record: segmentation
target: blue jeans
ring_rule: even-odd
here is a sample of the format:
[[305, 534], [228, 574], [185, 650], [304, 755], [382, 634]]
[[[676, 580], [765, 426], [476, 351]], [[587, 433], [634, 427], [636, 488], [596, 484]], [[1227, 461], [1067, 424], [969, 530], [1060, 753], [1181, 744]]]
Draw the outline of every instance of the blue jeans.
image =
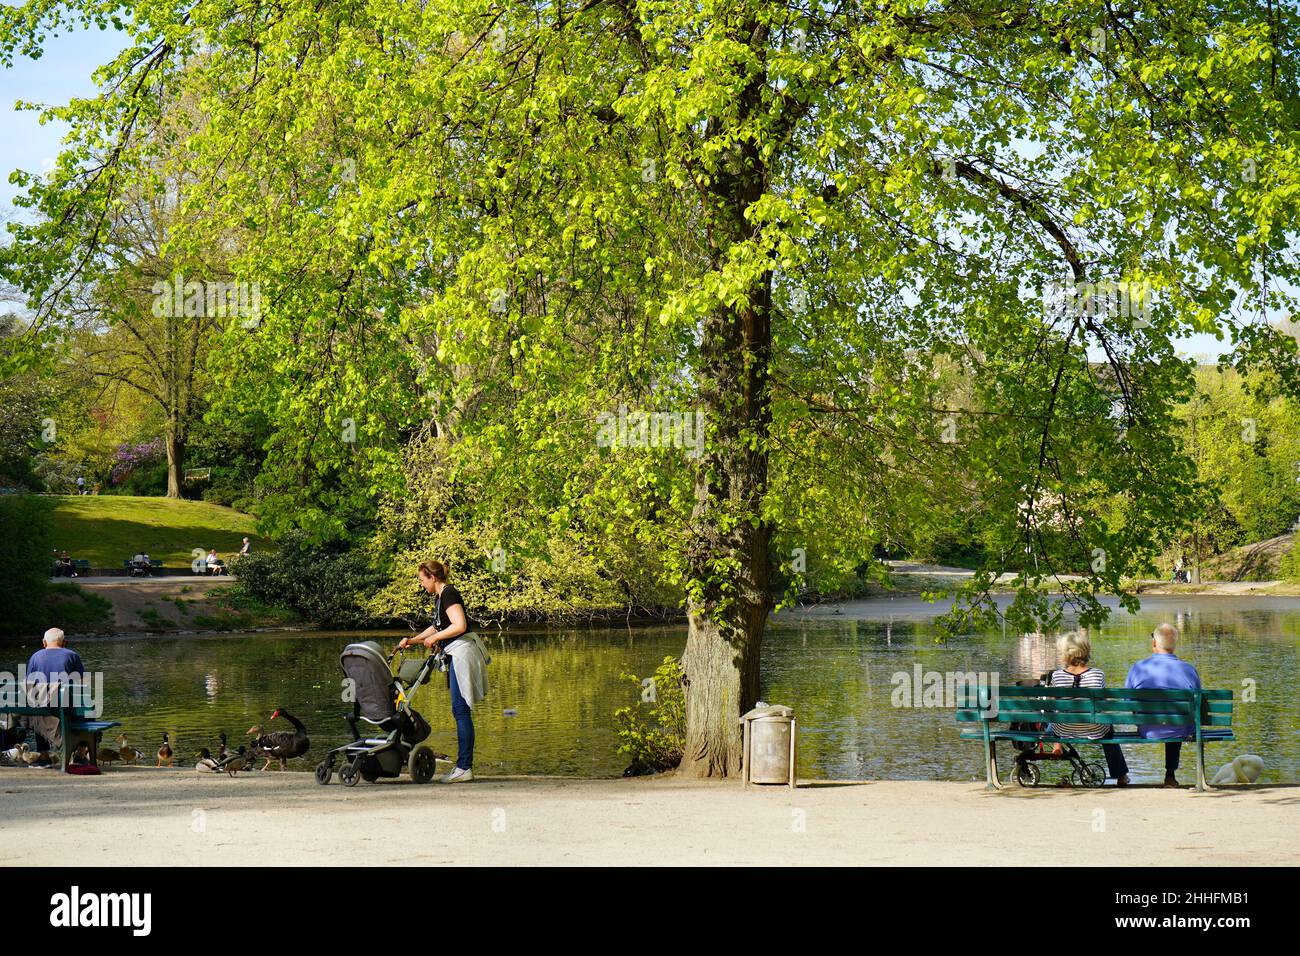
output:
[[448, 676], [452, 714], [456, 722], [458, 743], [457, 768], [468, 770], [472, 769], [475, 735], [470, 706], [461, 695], [454, 671], [454, 660], [448, 656]]

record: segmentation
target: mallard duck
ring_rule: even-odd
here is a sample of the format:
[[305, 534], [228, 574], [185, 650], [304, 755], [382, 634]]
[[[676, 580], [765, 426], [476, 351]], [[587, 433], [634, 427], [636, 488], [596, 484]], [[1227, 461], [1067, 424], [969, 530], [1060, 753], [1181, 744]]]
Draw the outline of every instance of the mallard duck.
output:
[[282, 717], [294, 726], [294, 731], [282, 731], [263, 734], [261, 725], [250, 728], [248, 735], [253, 736], [252, 755], [265, 758], [266, 762], [261, 770], [265, 771], [273, 760], [279, 760], [282, 771], [287, 769], [287, 760], [304, 754], [309, 750], [310, 742], [304, 724], [281, 707], [271, 715], [272, 720]]
[[164, 763], [169, 767], [173, 767], [173, 751], [170, 743], [168, 734], [164, 732], [162, 743], [157, 753], [158, 762], [156, 766], [161, 767]]
[[247, 748], [241, 745], [236, 752], [217, 764], [217, 769], [225, 771], [232, 777], [238, 772], [247, 769]]
[[116, 738], [119, 744], [119, 753], [123, 763], [131, 763], [136, 760], [144, 757], [143, 753], [135, 749], [128, 746], [126, 734], [121, 734]]
[[227, 734], [223, 732], [219, 734], [219, 746], [216, 758], [218, 760], [223, 760], [230, 756], [231, 752], [228, 748], [227, 743]]
[[213, 758], [208, 748], [202, 748], [195, 756], [199, 758], [195, 766], [195, 770], [200, 773], [214, 773], [219, 772], [219, 765], [217, 760]]
[[109, 764], [113, 762], [122, 760], [121, 755], [117, 750], [105, 747], [99, 747], [97, 751], [97, 764]]

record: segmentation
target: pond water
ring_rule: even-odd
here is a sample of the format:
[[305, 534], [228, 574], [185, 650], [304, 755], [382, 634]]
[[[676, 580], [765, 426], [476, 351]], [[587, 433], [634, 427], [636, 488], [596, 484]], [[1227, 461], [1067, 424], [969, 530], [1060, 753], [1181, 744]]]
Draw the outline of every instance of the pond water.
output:
[[[765, 639], [762, 674], [763, 700], [794, 706], [800, 725], [799, 775], [825, 779], [982, 779], [980, 745], [959, 740], [951, 709], [894, 706], [900, 680], [911, 686], [916, 667], [925, 672], [995, 672], [1005, 681], [1036, 675], [1054, 665], [1054, 645], [1048, 640], [998, 632], [966, 636], [937, 644], [931, 621], [941, 608], [906, 599], [881, 599], [817, 612], [797, 621], [776, 617]], [[306, 722], [313, 750], [295, 769], [309, 769], [327, 747], [342, 743], [347, 735], [340, 695], [339, 650], [356, 635], [315, 632], [239, 636], [123, 638], [74, 642], [89, 669], [105, 671], [106, 716], [123, 721], [132, 746], [152, 753], [166, 730], [186, 762], [224, 730], [234, 745], [254, 723], [266, 723], [275, 707], [285, 708]], [[665, 655], [680, 655], [686, 638], [684, 626], [513, 631], [490, 634], [492, 692], [476, 713], [476, 772], [617, 777], [628, 761], [618, 754], [611, 712], [640, 697], [636, 685], [619, 679], [622, 672], [648, 676]], [[1234, 689], [1236, 742], [1207, 747], [1209, 773], [1238, 753], [1253, 752], [1265, 758], [1265, 781], [1296, 781], [1300, 767], [1300, 599], [1178, 597], [1148, 599], [1137, 616], [1118, 612], [1094, 636], [1094, 663], [1106, 671], [1110, 685], [1121, 685], [1129, 663], [1147, 654], [1151, 629], [1163, 619], [1177, 623], [1184, 633], [1179, 655], [1197, 665], [1205, 687]], [[434, 726], [433, 746], [456, 753], [445, 680], [437, 675], [414, 702]], [[1134, 779], [1145, 782], [1163, 776], [1162, 747], [1126, 747]], [[37, 642], [0, 641], [0, 668], [14, 673]], [[1181, 779], [1192, 782], [1194, 756], [1186, 749]], [[396, 638], [368, 634], [388, 646]]]

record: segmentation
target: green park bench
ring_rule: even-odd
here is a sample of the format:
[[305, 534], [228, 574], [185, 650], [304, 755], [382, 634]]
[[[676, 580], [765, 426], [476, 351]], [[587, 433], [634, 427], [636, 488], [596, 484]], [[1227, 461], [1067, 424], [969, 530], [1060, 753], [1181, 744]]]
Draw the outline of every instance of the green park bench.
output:
[[[1084, 688], [1007, 685], [997, 687], [972, 685], [958, 687], [956, 721], [978, 724], [978, 729], [961, 731], [960, 739], [984, 742], [987, 785], [991, 789], [1001, 789], [995, 757], [997, 741], [1013, 741], [1099, 745], [1098, 739], [1059, 737], [1047, 731], [1047, 725], [1054, 722], [1133, 726], [1135, 730], [1117, 733], [1103, 742], [1123, 745], [1158, 744], [1183, 740], [1196, 746], [1197, 791], [1207, 790], [1204, 769], [1204, 743], [1235, 740], [1232, 730], [1232, 690], [1174, 690], [1107, 688]], [[1137, 734], [1136, 726], [1166, 725], [1192, 728], [1185, 738], [1150, 739]], [[1012, 723], [1022, 726], [1015, 729], [993, 726]], [[1043, 725], [1041, 730], [1020, 728], [1032, 724]]]
[[[0, 714], [23, 716], [54, 716], [59, 718], [62, 743], [60, 754], [60, 770], [66, 770], [72, 755], [80, 742], [89, 743], [91, 763], [97, 765], [99, 750], [103, 732], [112, 728], [121, 726], [120, 722], [89, 718], [88, 708], [77, 704], [78, 694], [74, 691], [69, 701], [60, 701], [60, 706], [22, 706], [0, 703]], [[18, 699], [17, 694], [10, 694], [8, 699]]]

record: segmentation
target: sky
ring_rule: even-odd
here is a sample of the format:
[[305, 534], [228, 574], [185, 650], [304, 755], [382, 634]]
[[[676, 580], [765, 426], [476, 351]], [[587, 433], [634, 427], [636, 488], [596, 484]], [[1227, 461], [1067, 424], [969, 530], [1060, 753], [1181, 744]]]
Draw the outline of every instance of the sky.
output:
[[[70, 98], [95, 94], [92, 72], [118, 53], [126, 45], [125, 36], [113, 30], [90, 29], [51, 35], [46, 42], [44, 55], [38, 60], [16, 59], [13, 68], [0, 70], [0, 174], [0, 222], [10, 217], [16, 189], [8, 180], [9, 173], [15, 169], [37, 172], [50, 168], [60, 149], [60, 141], [67, 131], [66, 125], [59, 123], [38, 124], [36, 112], [14, 110], [14, 103], [19, 100], [54, 105], [66, 103]], [[1212, 361], [1229, 347], [1227, 342], [1219, 342], [1212, 335], [1198, 334], [1176, 341], [1179, 352]], [[1105, 355], [1096, 347], [1093, 360], [1102, 361]]]

